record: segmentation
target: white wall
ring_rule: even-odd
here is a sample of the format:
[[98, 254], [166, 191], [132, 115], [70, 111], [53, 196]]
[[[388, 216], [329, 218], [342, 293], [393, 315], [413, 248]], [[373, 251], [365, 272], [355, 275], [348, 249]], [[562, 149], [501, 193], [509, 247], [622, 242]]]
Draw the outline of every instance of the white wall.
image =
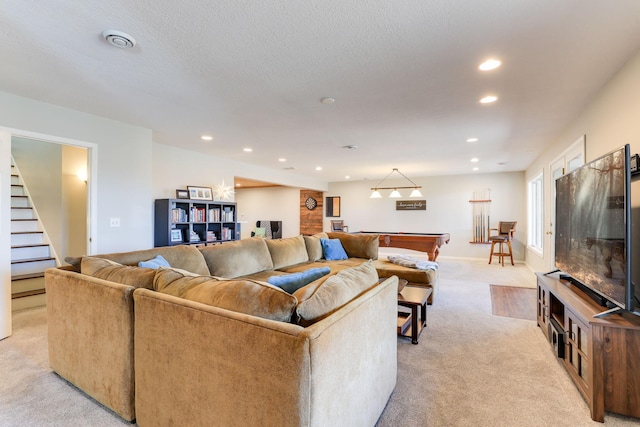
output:
[[248, 164], [219, 158], [162, 144], [153, 143], [153, 199], [160, 198], [175, 198], [177, 189], [185, 189], [189, 185], [210, 187], [214, 188], [224, 182], [225, 186], [234, 186], [234, 177], [241, 177], [289, 186], [295, 186], [324, 191], [327, 187], [327, 183], [321, 180], [294, 174], [288, 171], [275, 170], [253, 166]]
[[282, 221], [282, 237], [292, 237], [300, 234], [300, 189], [291, 187], [268, 187], [266, 188], [244, 189], [238, 189], [236, 193], [236, 201], [238, 204], [238, 219], [243, 222], [241, 231], [242, 231], [241, 237], [246, 238], [250, 237], [250, 233], [255, 229], [256, 220]]
[[[524, 174], [520, 172], [503, 173], [477, 174], [427, 177], [411, 177], [412, 181], [423, 187], [421, 191], [427, 202], [427, 211], [395, 211], [395, 200], [411, 200], [407, 197], [400, 199], [390, 199], [384, 193], [382, 199], [373, 199], [369, 198], [372, 181], [365, 181], [330, 183], [329, 190], [324, 196], [341, 196], [341, 217], [351, 232], [356, 231], [416, 232], [431, 233], [449, 232], [451, 236], [451, 243], [441, 248], [440, 257], [489, 258], [489, 245], [469, 244], [472, 239], [472, 204], [468, 202], [473, 198], [474, 192], [491, 188], [491, 225], [496, 228], [498, 221], [518, 221], [514, 247], [514, 259], [523, 260], [526, 237], [526, 194], [521, 190], [524, 186]], [[401, 181], [387, 180], [384, 186], [407, 185]], [[330, 218], [325, 220], [325, 229], [329, 228]], [[408, 195], [409, 191], [404, 189], [404, 196]]]
[[[582, 135], [586, 135], [586, 162], [592, 160], [627, 143], [631, 145], [631, 154], [640, 153], [640, 51], [621, 68], [621, 69], [602, 89], [594, 98], [552, 143], [550, 147], [526, 170], [526, 182], [534, 178], [541, 170], [545, 169], [545, 190], [549, 188], [549, 164]], [[542, 259], [534, 253], [527, 251], [526, 258], [528, 264], [536, 271], [545, 271], [548, 260]], [[545, 192], [545, 207], [550, 203], [548, 192]], [[639, 205], [640, 201], [634, 199], [634, 205]], [[545, 217], [545, 224], [549, 225], [549, 219]]]

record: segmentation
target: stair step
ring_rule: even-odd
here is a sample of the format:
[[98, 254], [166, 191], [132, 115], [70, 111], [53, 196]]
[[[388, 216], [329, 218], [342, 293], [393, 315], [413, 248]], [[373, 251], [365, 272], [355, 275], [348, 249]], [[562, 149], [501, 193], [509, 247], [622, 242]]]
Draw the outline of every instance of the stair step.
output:
[[29, 201], [27, 196], [16, 196], [12, 195], [11, 198], [11, 207], [29, 207]]
[[11, 245], [14, 246], [28, 245], [35, 244], [39, 244], [43, 243], [44, 232], [40, 231], [34, 231], [32, 232], [17, 232], [11, 233]]
[[11, 246], [11, 257], [12, 261], [35, 259], [43, 259], [50, 258], [51, 254], [50, 250], [50, 246], [47, 244], [39, 244], [35, 245], [27, 245]]
[[32, 207], [12, 207], [11, 210], [11, 218], [12, 220], [23, 219], [35, 219], [34, 216], [34, 212]]
[[14, 185], [20, 184], [19, 180], [19, 176], [14, 174], [12, 174], [11, 177], [11, 184]]
[[44, 278], [44, 273], [33, 273], [29, 274], [25, 274], [13, 276], [11, 278], [12, 281], [17, 281], [33, 279], [38, 278]]
[[25, 196], [24, 187], [23, 185], [17, 184], [11, 184], [11, 195], [14, 196]]
[[13, 294], [12, 295], [12, 299], [27, 297], [37, 295], [45, 294], [47, 290], [43, 289], [39, 289], [30, 291], [21, 292]]
[[35, 291], [40, 291], [46, 288], [45, 287], [44, 274], [41, 273], [37, 275], [34, 273], [33, 277], [26, 277], [30, 275], [21, 275], [22, 279], [17, 280], [13, 276], [11, 284], [12, 298], [15, 298], [15, 295], [21, 295], [25, 296], [27, 293], [31, 293]]
[[27, 296], [12, 299], [11, 304], [11, 308], [12, 312], [14, 312], [25, 309], [43, 306], [47, 305], [46, 304], [46, 294], [42, 293], [37, 295]]
[[43, 258], [39, 259], [34, 259], [11, 261], [11, 275], [14, 277], [20, 275], [27, 274], [40, 273], [44, 272], [47, 268], [51, 268], [56, 267], [56, 260], [53, 258]]
[[11, 232], [25, 232], [38, 231], [38, 221], [35, 219], [19, 219], [13, 220], [12, 218], [11, 223]]

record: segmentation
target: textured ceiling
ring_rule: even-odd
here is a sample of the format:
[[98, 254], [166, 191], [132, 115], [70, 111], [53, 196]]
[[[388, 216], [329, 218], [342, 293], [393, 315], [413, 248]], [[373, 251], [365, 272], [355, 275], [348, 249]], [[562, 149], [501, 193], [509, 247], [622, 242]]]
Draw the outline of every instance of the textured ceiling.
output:
[[[477, 165], [480, 172], [524, 170], [640, 47], [640, 0], [479, 0], [461, 2], [448, 0], [354, 0], [282, 1], [221, 0], [214, 2], [179, 2], [163, 0], [55, 1], [2, 0], [0, 19], [0, 90], [152, 129], [154, 141], [275, 169], [294, 168], [292, 172], [331, 181], [366, 179], [379, 180], [396, 167], [409, 176], [468, 173]], [[100, 35], [107, 28], [131, 33], [138, 45], [125, 51], [109, 46]], [[476, 66], [491, 55], [501, 58], [504, 65], [491, 73], [480, 73]], [[490, 93], [500, 96], [497, 104], [481, 106], [478, 98]], [[324, 96], [337, 99], [330, 106], [319, 102]], [[214, 136], [210, 143], [199, 140], [202, 133]], [[356, 151], [340, 148], [352, 144], [359, 147]], [[480, 158], [473, 166], [470, 157]], [[479, 142], [465, 142], [475, 136]]]

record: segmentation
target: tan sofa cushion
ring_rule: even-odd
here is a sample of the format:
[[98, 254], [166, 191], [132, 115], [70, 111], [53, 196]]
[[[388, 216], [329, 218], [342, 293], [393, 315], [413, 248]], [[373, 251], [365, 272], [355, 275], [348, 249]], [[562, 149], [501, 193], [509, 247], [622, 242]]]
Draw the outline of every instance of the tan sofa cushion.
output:
[[273, 269], [273, 262], [265, 239], [258, 237], [254, 237], [249, 239], [244, 239], [237, 241], [224, 243], [219, 245], [207, 246], [200, 249], [208, 267], [210, 275], [228, 278], [234, 278]]
[[379, 234], [350, 234], [342, 232], [331, 232], [326, 234], [332, 239], [339, 238], [343, 247], [350, 258], [359, 258], [376, 260], [378, 258], [379, 240]]
[[304, 239], [301, 235], [282, 239], [271, 239], [265, 240], [272, 259], [274, 269], [278, 269], [289, 266], [305, 262], [309, 260], [309, 258]]
[[94, 257], [83, 257], [81, 264], [81, 273], [98, 278], [103, 279], [122, 284], [136, 287], [143, 287], [148, 289], [152, 289], [155, 270], [146, 268], [123, 265], [107, 259]]
[[[378, 284], [378, 275], [370, 260], [358, 266], [342, 270], [335, 275], [329, 277], [325, 280], [320, 279], [294, 292], [294, 297], [301, 298], [296, 310], [300, 325], [307, 326], [321, 320], [337, 310], [367, 290]], [[314, 289], [310, 293], [309, 289]]]
[[209, 276], [195, 276], [187, 272], [174, 269], [161, 269], [155, 271], [154, 288], [159, 292], [237, 312], [277, 321], [290, 322], [297, 303], [297, 299], [284, 291], [267, 283], [249, 280], [224, 280]]
[[308, 255], [309, 261], [314, 262], [322, 259], [323, 255], [322, 247], [321, 245], [320, 238], [316, 236], [303, 236], [306, 248]]
[[[209, 274], [209, 269], [204, 258], [200, 252], [196, 247], [188, 245], [180, 245], [169, 247], [161, 247], [150, 249], [127, 252], [96, 255], [95, 258], [102, 258], [111, 260], [123, 265], [137, 266], [140, 261], [146, 261], [151, 259], [161, 254], [169, 263], [173, 267], [183, 269], [197, 274], [204, 275]], [[76, 271], [80, 272], [81, 263], [84, 257], [66, 257], [65, 261], [69, 263], [74, 267]]]

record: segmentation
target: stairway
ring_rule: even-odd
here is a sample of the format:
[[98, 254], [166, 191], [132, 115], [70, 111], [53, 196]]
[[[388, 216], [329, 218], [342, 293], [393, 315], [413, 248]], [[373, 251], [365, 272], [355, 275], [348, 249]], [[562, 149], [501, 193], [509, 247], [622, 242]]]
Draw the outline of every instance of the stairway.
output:
[[52, 250], [45, 233], [41, 222], [37, 217], [30, 198], [17, 169], [12, 161], [11, 186], [11, 269], [12, 291], [12, 311], [38, 306], [45, 305], [46, 301], [44, 281], [44, 271], [48, 268], [57, 266], [57, 260], [52, 254]]

